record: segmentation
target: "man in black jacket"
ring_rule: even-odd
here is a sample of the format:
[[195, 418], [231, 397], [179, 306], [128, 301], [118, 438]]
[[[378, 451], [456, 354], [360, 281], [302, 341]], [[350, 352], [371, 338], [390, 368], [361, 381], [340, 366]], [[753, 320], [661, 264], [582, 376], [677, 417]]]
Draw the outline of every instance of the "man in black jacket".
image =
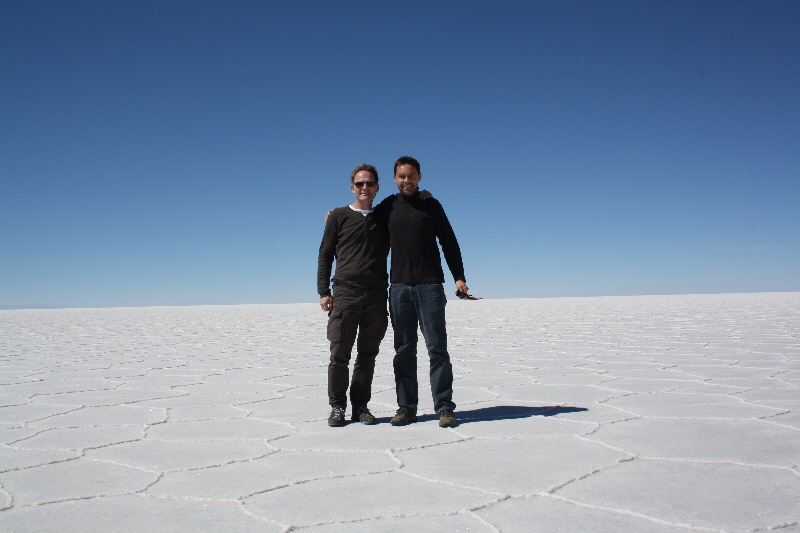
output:
[[[332, 410], [328, 420], [330, 426], [338, 427], [346, 425], [345, 410], [347, 405], [348, 367], [352, 349], [357, 340], [357, 353], [350, 386], [351, 420], [373, 425], [377, 421], [366, 406], [371, 398], [371, 388], [376, 356], [388, 325], [387, 310], [387, 283], [386, 260], [389, 248], [387, 221], [373, 212], [372, 203], [379, 189], [377, 168], [366, 163], [356, 167], [351, 174], [351, 190], [355, 196], [355, 202], [349, 206], [334, 209], [328, 217], [319, 253], [317, 281], [321, 308], [329, 313], [327, 332], [331, 353], [328, 369], [328, 396]], [[336, 263], [332, 294], [329, 285], [334, 258]]]
[[430, 361], [430, 378], [434, 407], [439, 417], [439, 427], [455, 427], [456, 422], [453, 412], [452, 390], [453, 372], [447, 348], [445, 313], [446, 298], [443, 290], [444, 277], [437, 240], [441, 246], [449, 269], [460, 292], [468, 293], [459, 245], [441, 204], [433, 198], [423, 199], [419, 196], [418, 184], [422, 177], [419, 162], [412, 157], [402, 157], [395, 163], [394, 178], [400, 192], [385, 199], [376, 209], [388, 222], [391, 247], [390, 310], [394, 334], [395, 357], [393, 361], [399, 410], [390, 423], [400, 426], [415, 422], [418, 402], [417, 361], [417, 326], [422, 330]]

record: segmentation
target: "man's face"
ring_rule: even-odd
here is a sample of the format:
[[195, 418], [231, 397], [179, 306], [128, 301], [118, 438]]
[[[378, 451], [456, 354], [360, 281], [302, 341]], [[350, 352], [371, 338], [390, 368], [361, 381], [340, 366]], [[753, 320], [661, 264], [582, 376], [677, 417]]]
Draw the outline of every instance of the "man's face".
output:
[[362, 170], [357, 173], [351, 186], [351, 190], [354, 194], [357, 200], [362, 201], [373, 201], [379, 189], [379, 187], [374, 176], [370, 171]]
[[398, 166], [394, 178], [400, 192], [404, 195], [409, 196], [415, 193], [418, 189], [418, 184], [421, 179], [421, 173], [418, 172], [414, 166], [407, 164]]

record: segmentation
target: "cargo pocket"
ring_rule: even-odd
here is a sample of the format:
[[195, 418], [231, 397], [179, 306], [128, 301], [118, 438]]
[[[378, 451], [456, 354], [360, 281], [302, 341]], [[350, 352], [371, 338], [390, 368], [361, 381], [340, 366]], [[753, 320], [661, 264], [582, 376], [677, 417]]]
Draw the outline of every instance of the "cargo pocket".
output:
[[341, 340], [342, 324], [342, 310], [334, 307], [334, 309], [328, 313], [329, 318], [327, 328], [327, 337], [330, 342], [338, 342]]

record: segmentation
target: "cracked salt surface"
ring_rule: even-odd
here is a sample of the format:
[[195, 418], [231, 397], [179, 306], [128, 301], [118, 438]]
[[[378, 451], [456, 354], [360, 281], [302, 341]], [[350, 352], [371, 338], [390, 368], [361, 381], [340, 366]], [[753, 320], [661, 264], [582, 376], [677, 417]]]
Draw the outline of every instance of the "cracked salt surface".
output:
[[395, 408], [390, 330], [379, 354], [371, 406], [380, 424], [327, 427], [325, 315], [314, 304], [206, 307], [0, 311], [0, 532], [174, 531], [354, 533], [380, 531], [451, 532], [630, 532], [634, 533], [800, 531], [800, 293], [457, 301], [447, 305], [459, 427], [441, 430], [431, 409], [424, 360], [420, 359], [420, 422], [403, 428], [387, 424]]

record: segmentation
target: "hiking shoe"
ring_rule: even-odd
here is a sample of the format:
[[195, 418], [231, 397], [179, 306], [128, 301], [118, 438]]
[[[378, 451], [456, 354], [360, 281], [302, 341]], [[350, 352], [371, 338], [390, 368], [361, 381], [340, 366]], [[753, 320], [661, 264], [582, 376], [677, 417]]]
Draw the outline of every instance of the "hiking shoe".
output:
[[416, 410], [411, 408], [405, 407], [400, 407], [391, 421], [391, 425], [396, 426], [403, 426], [417, 421], [416, 413]]
[[451, 409], [443, 409], [439, 414], [439, 427], [449, 428], [457, 426], [457, 422]]
[[329, 426], [334, 427], [340, 427], [346, 425], [345, 414], [345, 409], [338, 407], [333, 407], [328, 419]]
[[369, 410], [366, 406], [363, 406], [353, 410], [351, 421], [358, 421], [366, 425], [372, 425], [377, 423], [376, 419]]

